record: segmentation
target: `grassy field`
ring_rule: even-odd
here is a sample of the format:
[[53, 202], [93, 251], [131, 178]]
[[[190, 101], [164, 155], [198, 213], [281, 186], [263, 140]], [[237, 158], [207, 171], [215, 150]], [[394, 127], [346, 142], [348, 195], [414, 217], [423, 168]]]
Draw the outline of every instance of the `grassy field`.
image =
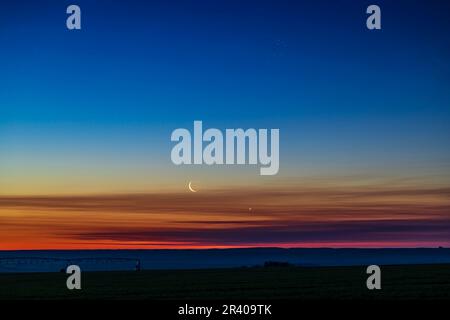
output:
[[312, 268], [290, 267], [250, 268], [195, 270], [147, 271], [133, 272], [86, 272], [82, 274], [82, 290], [69, 291], [66, 287], [66, 273], [42, 273], [0, 274], [0, 300], [11, 299], [386, 299], [390, 300], [407, 299], [450, 299], [450, 265], [416, 265], [414, 266], [382, 266], [382, 290], [369, 291], [366, 287], [366, 278], [365, 267], [334, 267]]

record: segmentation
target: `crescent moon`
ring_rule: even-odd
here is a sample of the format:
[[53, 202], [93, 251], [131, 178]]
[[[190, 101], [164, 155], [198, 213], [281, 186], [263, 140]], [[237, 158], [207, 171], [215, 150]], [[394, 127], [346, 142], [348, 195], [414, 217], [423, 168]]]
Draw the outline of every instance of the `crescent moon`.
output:
[[194, 189], [193, 189], [192, 185], [192, 181], [190, 181], [188, 185], [188, 187], [190, 191], [196, 193], [194, 192], [198, 192]]

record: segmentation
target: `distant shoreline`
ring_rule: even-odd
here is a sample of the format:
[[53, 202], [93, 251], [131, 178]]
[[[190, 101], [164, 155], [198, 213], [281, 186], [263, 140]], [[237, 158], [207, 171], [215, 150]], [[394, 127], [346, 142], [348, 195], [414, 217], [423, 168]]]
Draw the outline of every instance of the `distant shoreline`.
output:
[[379, 265], [405, 265], [450, 264], [450, 248], [391, 248], [379, 249], [343, 248], [339, 249], [325, 248], [240, 248], [238, 249], [162, 249], [132, 250], [128, 249], [114, 250], [34, 250], [12, 251], [0, 251], [0, 272], [55, 272], [69, 264], [77, 264], [85, 271], [105, 271], [134, 270], [138, 264], [140, 270], [202, 269], [248, 267], [261, 266], [269, 261], [296, 266], [312, 266], [316, 267], [327, 266], [357, 266], [374, 264]]

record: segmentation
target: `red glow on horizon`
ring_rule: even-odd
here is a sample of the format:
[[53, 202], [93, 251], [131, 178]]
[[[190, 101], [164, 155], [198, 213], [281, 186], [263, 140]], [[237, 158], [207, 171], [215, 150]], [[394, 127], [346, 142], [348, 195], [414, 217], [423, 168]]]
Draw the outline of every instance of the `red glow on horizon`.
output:
[[309, 248], [313, 249], [324, 248], [342, 249], [347, 248], [375, 249], [380, 248], [427, 248], [450, 247], [450, 242], [445, 243], [439, 242], [403, 242], [381, 241], [379, 242], [322, 242], [300, 243], [276, 243], [244, 244], [233, 245], [219, 244], [167, 244], [163, 245], [159, 244], [139, 243], [97, 243], [64, 244], [44, 243], [37, 244], [25, 242], [15, 246], [9, 246], [6, 244], [0, 245], [0, 251], [6, 251], [35, 250], [137, 250], [160, 249], [171, 249], [175, 250], [180, 249], [228, 249], [251, 248]]

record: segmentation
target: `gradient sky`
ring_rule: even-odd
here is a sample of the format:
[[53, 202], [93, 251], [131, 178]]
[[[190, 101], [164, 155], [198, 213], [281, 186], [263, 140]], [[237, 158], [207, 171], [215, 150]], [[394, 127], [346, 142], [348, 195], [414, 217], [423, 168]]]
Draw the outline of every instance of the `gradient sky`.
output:
[[[17, 1], [2, 2], [0, 10], [0, 249], [77, 248], [288, 246], [376, 247], [450, 245], [450, 151], [448, 144], [450, 136], [450, 4], [443, 1], [376, 1], [382, 10], [382, 31], [368, 31], [365, 26], [367, 1], [150, 1]], [[280, 171], [277, 176], [261, 177], [258, 166], [174, 166], [170, 160], [170, 133], [178, 127], [192, 128], [193, 120], [202, 120], [205, 128], [280, 128]], [[66, 30], [66, 7], [75, 2], [82, 9], [82, 31]], [[193, 179], [199, 193], [188, 193], [187, 183]]]

